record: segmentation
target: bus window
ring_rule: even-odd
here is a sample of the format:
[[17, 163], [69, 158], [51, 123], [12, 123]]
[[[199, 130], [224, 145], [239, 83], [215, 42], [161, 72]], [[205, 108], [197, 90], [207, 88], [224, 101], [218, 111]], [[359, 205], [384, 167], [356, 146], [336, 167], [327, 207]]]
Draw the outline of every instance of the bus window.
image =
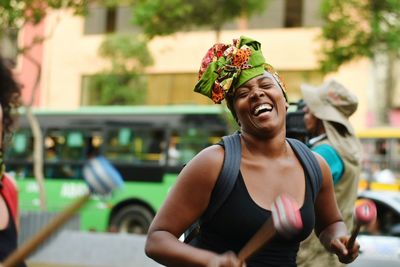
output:
[[18, 160], [32, 160], [33, 146], [33, 137], [30, 130], [28, 129], [21, 129], [14, 134], [10, 148], [6, 151], [6, 158], [8, 158]]
[[179, 136], [175, 134], [173, 134], [170, 139], [170, 140], [167, 153], [168, 153], [168, 165], [172, 166], [176, 166], [177, 165], [182, 164], [181, 158], [183, 158], [185, 151], [182, 146], [183, 145], [179, 144]]
[[100, 130], [92, 130], [87, 138], [87, 151], [86, 156], [87, 158], [91, 158], [97, 156], [101, 154], [101, 148], [103, 144], [103, 138], [102, 134]]
[[69, 160], [74, 161], [82, 160], [86, 158], [84, 138], [85, 133], [81, 130], [69, 130], [49, 129], [45, 137], [45, 146], [46, 152], [45, 159], [51, 159], [64, 160], [62, 161]]
[[84, 130], [67, 129], [63, 130], [57, 129], [48, 129], [44, 135], [44, 161], [45, 159], [44, 173], [47, 178], [72, 178], [77, 179], [82, 177], [81, 171], [82, 163], [87, 157], [86, 152], [88, 144], [86, 144], [85, 136], [86, 134]]
[[84, 160], [86, 157], [85, 148], [83, 138], [84, 140], [84, 135], [81, 131], [75, 130], [71, 131], [67, 131], [65, 135], [66, 137], [66, 142], [64, 146], [62, 146], [62, 149], [61, 154], [63, 155], [63, 159], [70, 160]]
[[162, 154], [164, 150], [165, 139], [165, 135], [162, 130], [142, 128], [133, 129], [129, 128], [121, 128], [119, 129], [112, 129], [108, 131], [106, 146], [106, 151], [105, 153], [106, 157], [112, 160], [124, 161], [128, 163], [140, 162], [162, 164]]
[[134, 161], [134, 140], [133, 142], [135, 136], [133, 130], [129, 128], [113, 128], [108, 130], [107, 136], [105, 144], [106, 145], [105, 154], [106, 157], [111, 160], [126, 161]]
[[207, 129], [205, 128], [201, 129], [193, 125], [186, 129], [180, 131], [176, 131], [172, 134], [169, 142], [168, 157], [168, 165], [171, 166], [183, 165], [189, 161], [198, 153], [203, 149], [209, 145], [217, 143], [224, 134], [224, 132], [219, 129]]
[[16, 176], [17, 177], [26, 178], [24, 177], [32, 176], [33, 172], [32, 164], [33, 156], [33, 137], [31, 132], [29, 128], [22, 128], [17, 130], [13, 136], [11, 144], [7, 146], [7, 150], [5, 152], [5, 158], [7, 161], [7, 171]]
[[57, 142], [55, 138], [52, 136], [45, 136], [44, 141], [45, 149], [45, 153], [44, 157], [45, 161], [57, 161], [58, 159], [57, 151], [56, 146]]
[[145, 160], [150, 161], [158, 161], [163, 164], [163, 155], [165, 148], [165, 136], [164, 131], [160, 130], [153, 130], [153, 131], [149, 133], [149, 137], [143, 139], [146, 149], [145, 148], [146, 153]]

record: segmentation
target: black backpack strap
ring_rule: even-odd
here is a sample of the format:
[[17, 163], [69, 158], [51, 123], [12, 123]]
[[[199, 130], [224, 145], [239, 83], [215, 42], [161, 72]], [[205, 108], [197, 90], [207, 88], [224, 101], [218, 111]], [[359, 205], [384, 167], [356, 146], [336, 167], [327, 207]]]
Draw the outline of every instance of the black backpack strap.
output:
[[312, 187], [312, 195], [314, 203], [320, 189], [322, 185], [322, 172], [318, 161], [313, 153], [305, 144], [300, 141], [296, 139], [290, 138], [286, 138], [300, 160], [302, 165], [310, 176]]
[[195, 236], [197, 236], [200, 230], [200, 225], [205, 222], [210, 221], [220, 207], [227, 198], [234, 186], [240, 169], [241, 153], [241, 145], [239, 132], [235, 132], [234, 134], [222, 137], [222, 141], [217, 144], [224, 146], [224, 158], [223, 165], [211, 195], [209, 205], [200, 219], [190, 226], [188, 230], [185, 231], [185, 243], [189, 243]]
[[211, 196], [209, 205], [207, 209], [201, 218], [201, 222], [209, 221], [213, 217], [217, 210], [221, 207], [223, 202], [225, 201], [232, 190], [235, 184], [237, 177], [239, 173], [241, 157], [241, 149], [240, 136], [238, 132], [231, 135], [226, 136], [222, 137], [224, 149], [224, 160], [222, 168], [213, 190]]

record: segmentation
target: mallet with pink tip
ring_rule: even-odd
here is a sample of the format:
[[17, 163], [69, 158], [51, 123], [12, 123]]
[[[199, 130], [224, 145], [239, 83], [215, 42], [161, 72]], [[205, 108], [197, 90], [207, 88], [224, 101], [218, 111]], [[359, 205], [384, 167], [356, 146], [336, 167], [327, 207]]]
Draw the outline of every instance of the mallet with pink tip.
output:
[[238, 257], [241, 261], [245, 261], [253, 255], [274, 237], [277, 232], [282, 235], [288, 238], [292, 236], [302, 229], [303, 225], [300, 214], [298, 205], [294, 199], [286, 195], [280, 195], [275, 200], [271, 208], [272, 215], [260, 228], [239, 252]]
[[354, 211], [354, 218], [355, 224], [351, 233], [351, 236], [347, 244], [347, 248], [349, 249], [353, 247], [354, 245], [355, 240], [360, 230], [361, 226], [370, 224], [372, 222], [376, 220], [377, 212], [376, 206], [374, 202], [370, 200], [366, 199], [362, 199], [357, 203], [355, 208]]

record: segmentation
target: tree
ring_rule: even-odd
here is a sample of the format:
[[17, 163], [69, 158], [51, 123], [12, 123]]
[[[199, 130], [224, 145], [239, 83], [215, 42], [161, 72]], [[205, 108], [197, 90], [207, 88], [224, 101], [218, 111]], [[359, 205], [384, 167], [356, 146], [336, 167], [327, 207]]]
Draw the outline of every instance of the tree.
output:
[[139, 35], [115, 34], [107, 37], [100, 47], [99, 52], [100, 56], [111, 61], [111, 68], [103, 71], [94, 76], [89, 83], [89, 90], [97, 93], [98, 104], [103, 105], [128, 105], [143, 104], [145, 101], [146, 85], [146, 77], [144, 74], [144, 68], [152, 64], [153, 60], [147, 46], [147, 40]]
[[325, 23], [322, 29], [322, 38], [323, 42], [321, 64], [321, 69], [325, 72], [335, 71], [342, 65], [356, 58], [363, 57], [367, 57], [371, 59], [373, 68], [374, 80], [374, 85], [370, 93], [369, 106], [371, 110], [376, 116], [376, 125], [388, 123], [388, 112], [392, 104], [393, 92], [396, 76], [394, 72], [394, 64], [400, 54], [400, 1], [394, 0], [323, 0], [321, 8], [321, 12]]
[[158, 35], [168, 35], [178, 31], [182, 31], [189, 30], [203, 26], [210, 27], [216, 31], [216, 39], [219, 40], [219, 34], [224, 24], [239, 18], [247, 18], [254, 14], [262, 12], [265, 9], [267, 2], [266, 0], [214, 0], [216, 1], [203, 0], [135, 0], [135, 5], [133, 11], [133, 21], [138, 25], [142, 27], [145, 34], [151, 38]]
[[[14, 39], [16, 34], [28, 24], [36, 25], [41, 22], [49, 11], [60, 9], [72, 9], [75, 14], [85, 14], [88, 2], [88, 0], [50, 0], [46, 1], [38, 0], [0, 0], [0, 39], [11, 35]], [[26, 115], [31, 126], [34, 143], [33, 163], [34, 175], [38, 183], [39, 191], [40, 206], [41, 210], [46, 210], [46, 197], [43, 182], [44, 178], [43, 171], [43, 160], [42, 133], [38, 122], [32, 111], [32, 107], [38, 87], [40, 83], [41, 75], [41, 64], [30, 55], [31, 49], [36, 45], [44, 42], [50, 36], [36, 36], [30, 44], [23, 44], [23, 46], [17, 48], [17, 53], [23, 56], [28, 60], [32, 62], [37, 69], [35, 81], [31, 89], [31, 94], [29, 102], [24, 104], [26, 111]]]

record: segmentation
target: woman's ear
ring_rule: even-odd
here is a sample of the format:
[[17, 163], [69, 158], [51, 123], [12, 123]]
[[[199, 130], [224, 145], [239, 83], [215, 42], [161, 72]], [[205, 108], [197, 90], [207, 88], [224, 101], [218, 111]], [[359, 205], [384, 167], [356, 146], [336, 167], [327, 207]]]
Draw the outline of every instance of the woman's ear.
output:
[[287, 101], [285, 104], [286, 111], [287, 111], [289, 107], [289, 103]]

